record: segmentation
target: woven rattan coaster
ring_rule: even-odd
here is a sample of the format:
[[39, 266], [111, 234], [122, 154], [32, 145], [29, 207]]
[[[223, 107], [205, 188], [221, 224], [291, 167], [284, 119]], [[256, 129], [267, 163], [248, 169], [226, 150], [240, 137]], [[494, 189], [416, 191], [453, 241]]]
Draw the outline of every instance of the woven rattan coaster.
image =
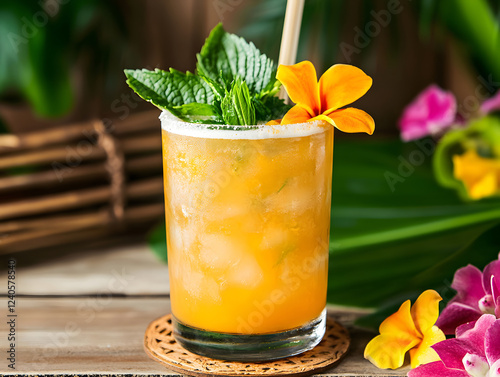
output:
[[248, 363], [216, 360], [191, 353], [180, 346], [173, 337], [173, 330], [171, 316], [170, 314], [151, 322], [146, 331], [144, 342], [146, 352], [152, 359], [165, 365], [170, 369], [182, 374], [194, 376], [303, 376], [315, 374], [330, 368], [335, 363], [340, 360], [347, 351], [350, 344], [350, 338], [347, 330], [332, 318], [328, 316], [326, 333], [320, 344], [313, 349], [296, 356], [268, 362]]

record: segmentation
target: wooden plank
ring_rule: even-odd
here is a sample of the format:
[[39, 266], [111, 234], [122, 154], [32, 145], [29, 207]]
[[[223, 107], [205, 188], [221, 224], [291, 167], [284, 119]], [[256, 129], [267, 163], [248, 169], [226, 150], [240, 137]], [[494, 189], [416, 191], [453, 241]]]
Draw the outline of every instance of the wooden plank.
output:
[[[169, 303], [166, 298], [110, 297], [103, 292], [100, 296], [73, 298], [18, 298], [16, 311], [17, 315], [16, 366], [15, 375], [60, 375], [123, 376], [127, 375], [148, 376], [156, 375], [171, 376], [177, 375], [161, 365], [148, 359], [142, 347], [144, 332], [149, 322], [158, 317], [169, 312]], [[379, 370], [362, 358], [362, 351], [366, 342], [374, 335], [355, 329], [351, 325], [357, 314], [335, 311], [338, 320], [349, 328], [353, 339], [351, 350], [343, 361], [323, 375], [332, 377], [349, 376], [385, 376], [389, 377], [406, 375], [407, 369], [396, 371]], [[0, 363], [0, 371], [3, 375], [14, 374], [7, 367], [7, 361], [3, 357]], [[0, 336], [3, 351], [7, 337], [6, 328], [2, 326]], [[6, 298], [2, 297], [0, 301], [1, 312], [4, 313], [7, 306]]]
[[[165, 373], [165, 368], [149, 360], [142, 349], [142, 336], [148, 323], [156, 317], [170, 310], [168, 299], [126, 299], [114, 297], [107, 297], [104, 293], [101, 297], [63, 298], [52, 299], [44, 298], [17, 298], [17, 333], [16, 352], [17, 356], [16, 372], [24, 374], [89, 374], [93, 375], [108, 374], [137, 374], [144, 375]], [[2, 357], [0, 372], [9, 372], [5, 361]], [[1, 298], [0, 305], [3, 314], [6, 307], [5, 298]], [[7, 339], [3, 325], [0, 335], [2, 341]]]
[[[159, 260], [145, 243], [135, 245], [114, 248], [90, 250], [84, 252], [68, 254], [41, 264], [26, 266], [20, 259], [16, 271], [17, 295], [91, 295], [108, 291], [114, 280], [119, 275], [128, 282], [119, 289], [114, 288], [113, 295], [165, 295], [169, 294], [168, 270], [167, 265]], [[7, 271], [0, 271], [0, 281], [7, 282]], [[5, 294], [6, 284], [1, 284], [0, 293]], [[7, 266], [6, 262], [2, 262], [2, 269]]]

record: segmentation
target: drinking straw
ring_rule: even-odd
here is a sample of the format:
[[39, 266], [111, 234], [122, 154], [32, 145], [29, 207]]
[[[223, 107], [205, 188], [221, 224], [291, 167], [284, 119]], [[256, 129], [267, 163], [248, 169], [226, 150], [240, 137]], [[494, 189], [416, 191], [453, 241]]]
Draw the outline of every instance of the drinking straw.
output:
[[[302, 18], [304, 5], [305, 0], [288, 0], [286, 8], [284, 23], [279, 56], [279, 64], [287, 65], [291, 65], [295, 64], [299, 39]], [[286, 103], [289, 103], [289, 99], [283, 86], [280, 92], [279, 97], [285, 100]]]

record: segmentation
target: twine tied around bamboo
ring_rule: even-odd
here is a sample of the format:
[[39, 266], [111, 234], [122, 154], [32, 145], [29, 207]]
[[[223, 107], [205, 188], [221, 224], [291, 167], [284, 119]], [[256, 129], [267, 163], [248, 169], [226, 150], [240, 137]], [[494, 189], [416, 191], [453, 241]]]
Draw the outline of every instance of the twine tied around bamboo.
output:
[[124, 155], [115, 138], [107, 130], [102, 120], [93, 120], [93, 126], [97, 136], [97, 144], [106, 153], [106, 160], [105, 164], [106, 170], [109, 174], [111, 194], [110, 205], [112, 219], [117, 222], [121, 222], [124, 218], [125, 196], [125, 171], [124, 164], [125, 160]]

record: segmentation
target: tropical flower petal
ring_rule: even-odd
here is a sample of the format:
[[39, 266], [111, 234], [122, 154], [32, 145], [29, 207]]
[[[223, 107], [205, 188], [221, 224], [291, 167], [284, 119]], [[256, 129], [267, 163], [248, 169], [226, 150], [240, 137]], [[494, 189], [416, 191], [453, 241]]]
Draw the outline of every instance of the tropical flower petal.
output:
[[475, 351], [468, 343], [456, 338], [448, 339], [446, 341], [438, 343], [431, 347], [436, 351], [440, 358], [447, 368], [458, 369], [464, 369], [462, 360], [468, 353], [472, 353]]
[[411, 304], [410, 300], [406, 300], [400, 307], [398, 311], [387, 318], [383, 321], [379, 328], [380, 334], [398, 334], [402, 332], [409, 334], [412, 337], [417, 338], [421, 336], [414, 324], [410, 309], [411, 308]]
[[473, 329], [476, 324], [477, 320], [473, 320], [475, 321], [468, 322], [464, 324], [458, 326], [455, 333], [456, 338], [462, 338], [464, 334], [468, 331]]
[[282, 125], [298, 123], [304, 123], [308, 121], [314, 119], [310, 115], [306, 109], [299, 105], [296, 105], [290, 109], [284, 116], [281, 121]]
[[321, 102], [320, 104], [319, 89], [316, 71], [313, 64], [307, 60], [293, 65], [279, 65], [277, 72], [277, 78], [286, 89], [288, 95], [293, 102], [307, 110], [311, 118], [320, 113]]
[[464, 323], [468, 322], [475, 321], [483, 314], [480, 310], [478, 304], [485, 294], [483, 287], [483, 281], [482, 272], [474, 266], [470, 265], [459, 269], [455, 273], [451, 287], [458, 292], [442, 312], [435, 324], [446, 334], [454, 334], [457, 327]]
[[[496, 292], [500, 292], [500, 286], [497, 285], [500, 280], [500, 260], [497, 260], [490, 263], [484, 268], [483, 273], [483, 284], [484, 290], [488, 295], [493, 295], [493, 288], [495, 289], [495, 299], [497, 296]], [[493, 282], [496, 287], [492, 287], [492, 276], [494, 276], [497, 278]]]
[[475, 352], [479, 348], [484, 348], [484, 341], [486, 334], [488, 330], [493, 324], [496, 320], [496, 317], [494, 315], [484, 314], [477, 320], [473, 328], [467, 331], [462, 333], [461, 339], [467, 342], [476, 349]]
[[421, 294], [415, 302], [411, 309], [411, 314], [416, 327], [419, 332], [424, 335], [430, 330], [431, 330], [439, 316], [439, 303], [442, 299], [440, 295], [436, 291], [432, 290], [426, 290]]
[[414, 338], [405, 333], [401, 332], [398, 336], [394, 334], [380, 335], [371, 340], [368, 344], [365, 349], [364, 357], [380, 369], [396, 369], [402, 366], [404, 362], [406, 352], [407, 352], [421, 341], [417, 338]]
[[497, 319], [489, 328], [486, 333], [485, 342], [485, 349], [486, 357], [490, 365], [492, 365], [500, 360], [500, 319]]
[[368, 114], [361, 110], [353, 108], [347, 108], [345, 109], [337, 110], [329, 114], [328, 117], [332, 119], [335, 127], [341, 131], [348, 133], [366, 132], [371, 135], [374, 131], [375, 125], [373, 118]]
[[499, 189], [499, 186], [496, 178], [496, 174], [492, 173], [487, 173], [475, 182], [467, 186], [467, 182], [465, 182], [468, 189], [468, 193], [471, 199], [477, 200], [494, 195], [496, 194]]
[[500, 190], [500, 159], [484, 158], [478, 155], [476, 151], [472, 149], [461, 155], [457, 155], [453, 156], [453, 174], [456, 179], [463, 182], [471, 199], [477, 200], [497, 194]]
[[500, 295], [496, 300], [496, 305], [495, 314], [497, 318], [500, 318]]
[[467, 305], [457, 302], [448, 304], [442, 312], [437, 321], [436, 324], [445, 334], [450, 335], [454, 334], [457, 328], [461, 325], [465, 323], [475, 321], [480, 318], [483, 313], [477, 309]]
[[[498, 275], [492, 275], [491, 278], [491, 285], [492, 295], [496, 303], [497, 302], [499, 301], [496, 299], [500, 299], [500, 275], [496, 274]], [[496, 304], [497, 306], [499, 305], [497, 304]]]
[[430, 135], [438, 133], [451, 126], [455, 121], [457, 105], [456, 100], [453, 94], [445, 91], [435, 85], [432, 85], [427, 88], [411, 103], [406, 107], [399, 122], [399, 127], [401, 131], [401, 138], [405, 141], [409, 141], [421, 138]]
[[[472, 328], [466, 324], [468, 331], [456, 330], [461, 334], [458, 340], [463, 344], [464, 349], [468, 349], [468, 353], [472, 353], [477, 354], [486, 359], [486, 356], [484, 348], [486, 332], [496, 320], [495, 316], [488, 314], [484, 314], [474, 323], [474, 327]], [[441, 355], [438, 350], [438, 354]]]
[[277, 119], [275, 120], [271, 120], [266, 123], [266, 125], [280, 125], [281, 123], [281, 119]]
[[496, 111], [500, 110], [500, 91], [498, 91], [495, 95], [488, 99], [484, 101], [481, 105], [480, 110], [483, 114], [487, 114]]
[[419, 346], [410, 350], [411, 364], [412, 368], [416, 368], [420, 365], [440, 360], [437, 353], [431, 346], [442, 341], [446, 339], [446, 337], [442, 331], [436, 326], [433, 326], [425, 333], [423, 339], [419, 345]]
[[408, 377], [438, 377], [436, 376], [445, 377], [470, 377], [468, 373], [464, 370], [454, 369], [449, 369], [440, 361], [438, 361], [423, 365], [422, 365], [415, 369], [410, 370], [408, 373]]
[[411, 304], [410, 300], [406, 300], [401, 306], [397, 312], [393, 314], [383, 321], [379, 328], [380, 334], [369, 342], [365, 349], [364, 357], [371, 361], [375, 365], [380, 368], [387, 369], [393, 369], [401, 367], [403, 365], [406, 352], [421, 342], [420, 335], [413, 322], [410, 311]]
[[458, 269], [455, 274], [451, 287], [457, 291], [457, 295], [450, 301], [453, 302], [458, 302], [478, 309], [478, 302], [484, 295], [482, 272], [476, 267], [472, 265], [468, 265], [468, 266]]
[[372, 85], [372, 79], [360, 69], [354, 66], [342, 64], [336, 64], [329, 68], [322, 76], [319, 81], [319, 89], [321, 101], [321, 112], [326, 115], [330, 112], [350, 104], [360, 98], [369, 90]]

